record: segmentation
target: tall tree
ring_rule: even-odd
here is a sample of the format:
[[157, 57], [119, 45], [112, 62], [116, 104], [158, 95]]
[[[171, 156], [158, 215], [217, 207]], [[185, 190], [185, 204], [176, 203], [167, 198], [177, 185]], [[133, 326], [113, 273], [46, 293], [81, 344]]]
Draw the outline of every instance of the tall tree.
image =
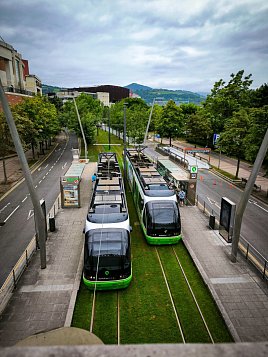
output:
[[[245, 139], [245, 158], [252, 162], [255, 160], [265, 134], [268, 127], [268, 105], [261, 108], [252, 108], [248, 110], [248, 115], [250, 123], [248, 133]], [[264, 161], [267, 166], [268, 162], [268, 152]]]
[[188, 116], [185, 127], [186, 135], [186, 137], [188, 141], [193, 143], [198, 144], [209, 146], [209, 138], [212, 134], [212, 130], [210, 114], [205, 111], [204, 108], [199, 107], [197, 111], [194, 113]]
[[224, 130], [221, 134], [220, 138], [217, 143], [221, 148], [221, 150], [229, 155], [237, 157], [237, 167], [235, 177], [238, 178], [240, 163], [241, 158], [244, 156], [246, 143], [246, 138], [248, 134], [250, 123], [249, 117], [248, 116], [246, 110], [242, 109], [234, 114], [230, 119], [228, 119], [225, 125]]
[[211, 114], [212, 120], [212, 126], [214, 133], [220, 133], [223, 129], [226, 121], [232, 117], [234, 112], [236, 112], [243, 108], [247, 108], [250, 104], [250, 92], [249, 88], [252, 83], [251, 74], [244, 76], [244, 70], [240, 70], [235, 74], [230, 75], [231, 79], [227, 84], [221, 79], [215, 83], [210, 95], [208, 95], [204, 104], [205, 109]]
[[184, 129], [183, 116], [182, 109], [176, 105], [174, 101], [170, 100], [163, 109], [161, 120], [158, 124], [157, 126], [157, 130], [161, 137], [168, 137], [171, 145], [171, 141], [173, 137], [174, 138], [178, 137], [183, 134]]

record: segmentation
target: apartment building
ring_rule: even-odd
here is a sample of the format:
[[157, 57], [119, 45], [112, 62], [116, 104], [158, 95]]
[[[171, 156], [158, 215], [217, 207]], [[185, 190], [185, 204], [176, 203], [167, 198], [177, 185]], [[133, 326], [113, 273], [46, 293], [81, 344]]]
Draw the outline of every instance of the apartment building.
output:
[[16, 104], [22, 100], [24, 96], [32, 96], [35, 94], [42, 94], [42, 89], [41, 80], [37, 76], [29, 74], [29, 66], [27, 60], [22, 59], [22, 55], [15, 50], [11, 45], [7, 43], [0, 37], [0, 76], [3, 87], [7, 97], [10, 104]]

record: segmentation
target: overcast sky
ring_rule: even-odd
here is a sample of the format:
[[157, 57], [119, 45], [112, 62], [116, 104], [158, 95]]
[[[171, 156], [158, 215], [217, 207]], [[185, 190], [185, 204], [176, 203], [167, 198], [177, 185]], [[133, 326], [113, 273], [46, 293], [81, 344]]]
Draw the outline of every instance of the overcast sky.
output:
[[194, 91], [210, 91], [214, 83], [221, 78], [228, 81], [231, 73], [244, 69], [246, 74], [252, 73], [253, 89], [268, 81], [268, 0], [106, 0], [0, 0], [0, 36], [11, 45], [29, 61], [31, 74], [37, 75], [43, 83], [65, 87], [110, 84], [124, 86], [134, 82], [157, 88], [182, 89]]

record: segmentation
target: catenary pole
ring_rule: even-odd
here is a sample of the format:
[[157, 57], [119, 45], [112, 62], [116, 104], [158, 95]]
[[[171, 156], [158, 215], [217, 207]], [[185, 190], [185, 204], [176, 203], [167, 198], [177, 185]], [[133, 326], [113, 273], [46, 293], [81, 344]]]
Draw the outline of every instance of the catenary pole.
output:
[[74, 103], [78, 119], [82, 135], [84, 143], [85, 149], [85, 158], [86, 160], [88, 156], [87, 153], [87, 144], [84, 133], [83, 128], [81, 122], [80, 116], [79, 113], [75, 99], [74, 97], [73, 99]]
[[267, 130], [260, 148], [255, 161], [253, 167], [251, 174], [248, 180], [243, 194], [238, 204], [235, 216], [234, 227], [232, 242], [231, 261], [236, 263], [237, 258], [238, 246], [240, 234], [243, 215], [249, 198], [257, 176], [262, 164], [264, 158], [266, 154], [268, 146], [268, 128]]
[[110, 108], [108, 108], [108, 133], [109, 147], [109, 152], [110, 150], [111, 137], [110, 134]]
[[124, 129], [123, 136], [124, 152], [124, 161], [123, 159], [124, 165], [124, 185], [126, 188], [126, 172], [127, 174], [126, 165], [126, 109], [127, 103], [124, 103]]
[[153, 101], [149, 117], [147, 125], [145, 134], [143, 144], [144, 146], [147, 138], [147, 137], [150, 124], [153, 111], [155, 101], [155, 97], [153, 100]]
[[1, 79], [0, 80], [0, 98], [9, 129], [21, 164], [22, 169], [25, 179], [30, 195], [34, 209], [35, 219], [37, 231], [38, 238], [38, 242], [40, 250], [41, 269], [46, 268], [46, 226], [44, 214], [41, 208], [40, 201], [36, 192], [29, 167], [22, 146], [17, 130], [10, 108], [3, 89]]

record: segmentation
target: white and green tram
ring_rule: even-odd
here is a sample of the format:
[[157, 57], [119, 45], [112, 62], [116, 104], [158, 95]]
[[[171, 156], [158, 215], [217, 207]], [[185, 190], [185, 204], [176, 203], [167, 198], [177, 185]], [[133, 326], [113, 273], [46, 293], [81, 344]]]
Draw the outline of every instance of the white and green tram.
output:
[[142, 148], [136, 149], [127, 149], [127, 174], [128, 180], [143, 232], [148, 243], [157, 245], [166, 244], [173, 244], [178, 242], [181, 238], [181, 224], [179, 208], [175, 191], [170, 188], [162, 176], [161, 176], [147, 156], [144, 154]]
[[97, 176], [87, 217], [85, 227], [84, 261], [83, 278], [84, 283], [89, 289], [106, 290], [126, 288], [130, 284], [132, 277], [131, 252], [130, 232], [131, 230], [123, 182], [116, 155], [116, 153], [99, 153]]

